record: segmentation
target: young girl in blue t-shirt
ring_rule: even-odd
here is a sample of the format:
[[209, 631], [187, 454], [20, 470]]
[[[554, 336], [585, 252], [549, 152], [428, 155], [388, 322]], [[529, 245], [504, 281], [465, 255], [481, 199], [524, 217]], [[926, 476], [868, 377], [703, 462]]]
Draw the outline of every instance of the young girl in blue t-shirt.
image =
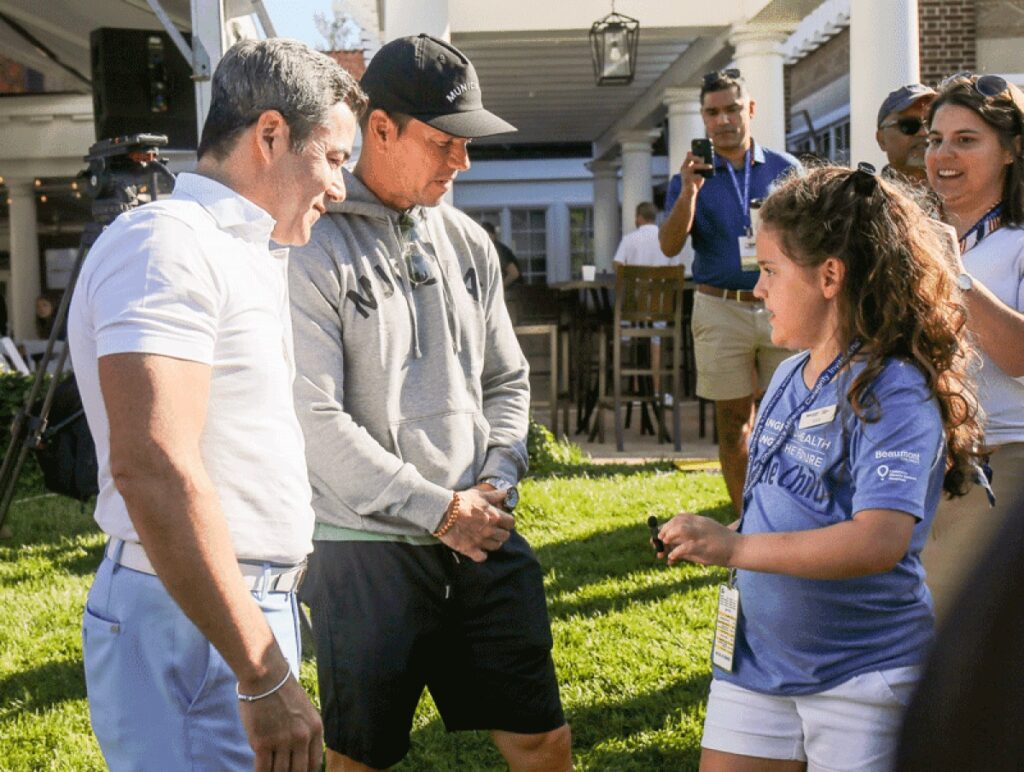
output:
[[820, 168], [784, 183], [761, 206], [757, 251], [761, 275], [754, 291], [771, 315], [772, 343], [802, 352], [779, 367], [763, 399], [752, 435], [742, 518], [728, 528], [708, 518], [680, 513], [659, 531], [670, 563], [686, 560], [736, 569], [729, 586], [721, 591], [714, 674], [703, 736], [701, 770], [886, 770], [891, 767], [903, 709], [915, 685], [932, 636], [933, 616], [919, 556], [941, 494], [961, 495], [972, 477], [979, 431], [975, 395], [966, 377], [970, 356], [949, 240], [908, 195], [864, 165], [860, 169]]

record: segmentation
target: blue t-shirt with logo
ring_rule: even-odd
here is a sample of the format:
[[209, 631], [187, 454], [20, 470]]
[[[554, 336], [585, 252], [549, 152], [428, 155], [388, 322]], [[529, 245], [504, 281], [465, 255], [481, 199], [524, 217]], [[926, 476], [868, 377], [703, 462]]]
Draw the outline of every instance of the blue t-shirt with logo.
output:
[[[779, 695], [813, 694], [830, 689], [860, 673], [921, 664], [933, 638], [933, 614], [920, 557], [940, 497], [945, 468], [945, 443], [938, 403], [928, 392], [923, 374], [910, 362], [890, 358], [872, 385], [878, 420], [870, 423], [857, 417], [845, 397], [854, 378], [864, 365], [857, 360], [823, 389], [806, 411], [836, 406], [835, 418], [815, 426], [793, 431], [762, 472], [743, 517], [742, 534], [805, 531], [851, 520], [856, 513], [870, 509], [896, 510], [910, 514], [916, 521], [908, 552], [892, 570], [881, 574], [843, 580], [816, 580], [742, 570], [736, 575], [740, 596], [740, 619], [732, 674], [715, 667], [715, 676], [758, 692]], [[751, 448], [751, 460], [773, 444], [782, 425], [810, 393], [801, 374], [809, 355], [803, 352], [778, 367], [761, 407], [770, 406], [774, 394], [793, 373], [770, 415], [757, 418], [766, 422], [757, 449]]]
[[[741, 205], [744, 169], [735, 170], [735, 184], [726, 167], [729, 162], [717, 153], [714, 157], [715, 175], [706, 180], [697, 197], [693, 224], [690, 236], [694, 251], [693, 276], [695, 282], [727, 289], [753, 289], [759, 275], [758, 271], [742, 271], [738, 238], [744, 234], [749, 223], [748, 208]], [[749, 200], [765, 198], [778, 180], [793, 170], [802, 171], [801, 163], [791, 154], [769, 150], [754, 142], [748, 196]], [[682, 177], [677, 173], [671, 177], [666, 195], [665, 211], [670, 212], [682, 190]]]

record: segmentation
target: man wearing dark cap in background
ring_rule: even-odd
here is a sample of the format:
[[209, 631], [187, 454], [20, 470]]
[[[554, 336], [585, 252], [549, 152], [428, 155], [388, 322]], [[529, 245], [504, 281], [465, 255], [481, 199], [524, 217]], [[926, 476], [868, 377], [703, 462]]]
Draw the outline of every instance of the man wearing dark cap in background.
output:
[[505, 309], [500, 266], [493, 244], [480, 226], [442, 200], [459, 172], [469, 168], [469, 139], [514, 131], [512, 126], [484, 109], [475, 70], [461, 52], [444, 42], [424, 35], [391, 41], [375, 55], [361, 81], [370, 103], [361, 124], [364, 144], [354, 174], [347, 174], [348, 206], [329, 206], [309, 245], [292, 253], [291, 287], [297, 370], [296, 407], [304, 432], [317, 521], [310, 575], [302, 594], [312, 609], [329, 770], [386, 769], [406, 756], [413, 714], [427, 685], [448, 730], [488, 730], [512, 770], [570, 770], [570, 734], [562, 711], [551, 653], [552, 641], [539, 564], [527, 543], [514, 529], [515, 486], [527, 467], [528, 369]]
[[926, 117], [928, 108], [936, 93], [933, 89], [915, 82], [892, 91], [883, 102], [878, 112], [876, 138], [880, 148], [887, 154], [888, 163], [882, 170], [883, 175], [890, 177], [898, 175], [915, 184], [923, 186], [927, 184], [924, 161], [927, 135]]

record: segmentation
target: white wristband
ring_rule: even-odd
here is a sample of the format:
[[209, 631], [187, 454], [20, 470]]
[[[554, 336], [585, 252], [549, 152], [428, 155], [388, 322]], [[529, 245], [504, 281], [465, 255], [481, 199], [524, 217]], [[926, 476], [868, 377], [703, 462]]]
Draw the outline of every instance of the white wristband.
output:
[[292, 675], [291, 671], [289, 666], [283, 679], [276, 685], [270, 689], [262, 693], [254, 695], [243, 694], [239, 691], [236, 683], [236, 693], [239, 701], [246, 702], [254, 702], [265, 698], [273, 694], [282, 689]]

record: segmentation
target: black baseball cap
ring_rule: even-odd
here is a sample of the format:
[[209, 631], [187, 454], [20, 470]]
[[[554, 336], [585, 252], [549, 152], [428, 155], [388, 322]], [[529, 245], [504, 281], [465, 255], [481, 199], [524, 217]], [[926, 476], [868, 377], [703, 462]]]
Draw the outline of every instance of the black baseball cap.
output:
[[518, 131], [515, 127], [484, 108], [478, 78], [472, 64], [464, 54], [452, 45], [425, 34], [392, 40], [382, 47], [372, 59], [360, 81], [361, 86], [368, 96], [371, 108], [379, 108], [391, 113], [404, 113], [450, 135], [465, 138], [477, 138]]

